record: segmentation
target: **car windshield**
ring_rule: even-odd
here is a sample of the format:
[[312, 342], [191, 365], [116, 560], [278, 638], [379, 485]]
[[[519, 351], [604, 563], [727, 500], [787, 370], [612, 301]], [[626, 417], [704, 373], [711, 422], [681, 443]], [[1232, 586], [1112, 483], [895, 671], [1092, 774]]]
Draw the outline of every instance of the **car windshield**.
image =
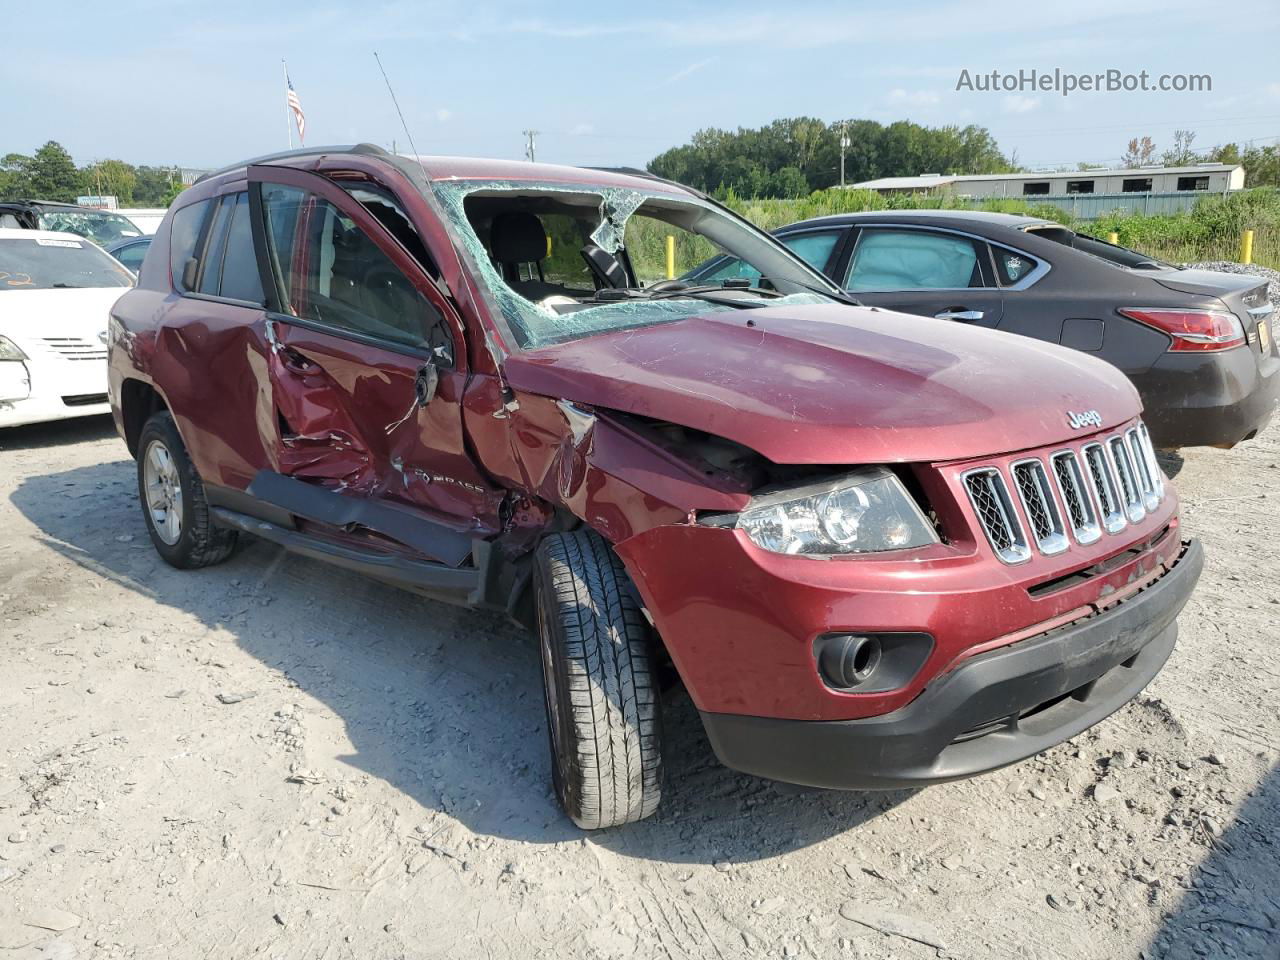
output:
[[[780, 304], [823, 303], [843, 298], [839, 290], [776, 240], [714, 205], [695, 197], [661, 189], [648, 190], [586, 184], [459, 180], [440, 180], [432, 183], [456, 236], [518, 344], [530, 348], [602, 333], [682, 319], [698, 314]], [[706, 283], [690, 283], [677, 278], [694, 265], [719, 254], [735, 257], [754, 267], [753, 279], [732, 278]]]
[[0, 239], [0, 291], [70, 288], [114, 288], [132, 286], [132, 277], [120, 263], [98, 248], [83, 240], [72, 238], [54, 238], [34, 237], [30, 239]]
[[88, 209], [83, 210], [50, 208], [39, 210], [39, 227], [43, 230], [72, 233], [89, 238], [102, 247], [119, 241], [142, 236], [142, 231], [131, 221], [122, 215], [103, 211]]

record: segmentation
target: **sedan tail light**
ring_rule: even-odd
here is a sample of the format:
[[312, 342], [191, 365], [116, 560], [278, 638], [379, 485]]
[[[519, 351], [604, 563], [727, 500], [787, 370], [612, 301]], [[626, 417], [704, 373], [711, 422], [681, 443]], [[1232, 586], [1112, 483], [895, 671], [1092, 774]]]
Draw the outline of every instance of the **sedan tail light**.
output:
[[1121, 308], [1118, 313], [1159, 330], [1173, 338], [1170, 351], [1217, 351], [1240, 346], [1246, 342], [1243, 326], [1237, 317], [1227, 311], [1141, 308]]

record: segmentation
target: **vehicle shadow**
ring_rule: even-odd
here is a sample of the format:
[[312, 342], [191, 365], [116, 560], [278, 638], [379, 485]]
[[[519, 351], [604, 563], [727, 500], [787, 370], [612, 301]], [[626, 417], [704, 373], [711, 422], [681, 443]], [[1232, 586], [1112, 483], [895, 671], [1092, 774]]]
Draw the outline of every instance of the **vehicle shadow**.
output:
[[100, 414], [95, 416], [10, 427], [0, 428], [0, 450], [37, 449], [102, 439], [116, 435], [111, 414]]
[[1277, 960], [1280, 956], [1280, 857], [1276, 848], [1280, 841], [1280, 765], [1275, 765], [1237, 811], [1233, 823], [1219, 835], [1209, 828], [1196, 831], [1208, 847], [1208, 853], [1189, 877], [1187, 888], [1153, 940], [1147, 955], [1177, 959], [1199, 957], [1231, 957]]
[[[133, 461], [126, 459], [25, 479], [10, 497], [14, 506], [37, 527], [45, 544], [78, 564], [138, 594], [196, 617], [204, 627], [230, 633], [237, 645], [283, 675], [338, 716], [355, 751], [337, 760], [392, 785], [423, 806], [449, 813], [473, 832], [537, 843], [575, 839], [582, 835], [561, 813], [552, 793], [538, 649], [532, 636], [497, 616], [437, 603], [321, 563], [285, 553], [275, 545], [245, 537], [229, 562], [200, 571], [177, 571], [164, 564], [151, 547], [136, 500]], [[622, 855], [691, 863], [759, 859], [798, 849], [855, 828], [906, 800], [913, 791], [857, 794], [799, 789], [735, 773], [717, 763], [687, 694], [677, 690], [664, 706], [667, 774], [663, 805], [656, 817], [641, 823], [593, 834], [593, 841]]]

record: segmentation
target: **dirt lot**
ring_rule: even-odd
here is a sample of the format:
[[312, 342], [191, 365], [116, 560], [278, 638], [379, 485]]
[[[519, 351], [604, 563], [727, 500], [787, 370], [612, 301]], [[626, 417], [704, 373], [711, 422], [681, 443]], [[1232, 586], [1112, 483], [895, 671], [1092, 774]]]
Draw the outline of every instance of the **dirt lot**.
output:
[[1280, 427], [1234, 451], [1189, 451], [1177, 479], [1189, 531], [1205, 540], [1209, 561], [1171, 663], [1144, 696], [1098, 728], [1040, 758], [973, 782], [877, 796], [805, 792], [738, 775], [717, 766], [686, 699], [668, 706], [668, 797], [654, 820], [584, 837], [561, 816], [550, 793], [536, 648], [526, 635], [498, 620], [426, 602], [253, 541], [224, 565], [194, 574], [169, 570], [151, 550], [135, 499], [133, 465], [107, 422], [91, 421], [0, 433], [0, 958], [72, 958], [717, 957], [983, 958], [1280, 957], [1280, 660], [1280, 526], [1277, 510]]

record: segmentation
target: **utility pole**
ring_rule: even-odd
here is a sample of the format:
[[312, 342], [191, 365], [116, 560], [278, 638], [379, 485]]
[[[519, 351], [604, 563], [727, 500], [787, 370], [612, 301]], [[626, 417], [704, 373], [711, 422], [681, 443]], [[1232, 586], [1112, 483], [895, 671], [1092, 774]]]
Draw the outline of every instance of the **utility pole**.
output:
[[536, 162], [536, 146], [535, 139], [539, 132], [533, 129], [527, 129], [521, 132], [526, 138], [525, 153], [526, 159], [532, 162]]
[[842, 189], [846, 186], [845, 163], [846, 150], [850, 145], [851, 142], [846, 132], [846, 127], [847, 121], [840, 121], [840, 136], [839, 140], [840, 152], [840, 185]]

